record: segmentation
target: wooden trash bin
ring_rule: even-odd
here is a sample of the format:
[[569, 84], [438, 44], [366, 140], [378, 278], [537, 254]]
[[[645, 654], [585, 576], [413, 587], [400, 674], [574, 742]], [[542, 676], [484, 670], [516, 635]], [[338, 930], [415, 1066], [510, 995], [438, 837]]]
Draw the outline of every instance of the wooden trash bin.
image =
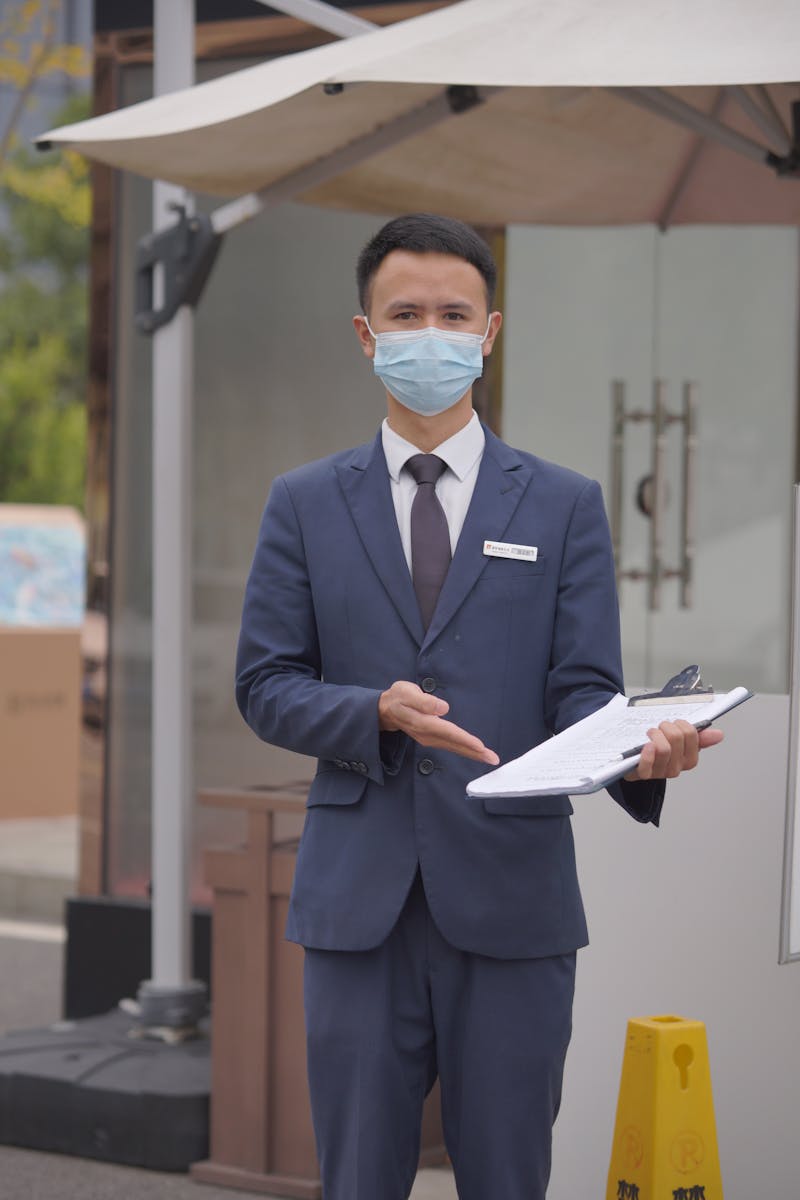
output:
[[[196, 1181], [258, 1193], [312, 1200], [322, 1199], [307, 1087], [302, 978], [303, 950], [283, 938], [298, 841], [274, 839], [276, 814], [303, 814], [308, 782], [277, 787], [202, 790], [197, 798], [202, 805], [243, 811], [248, 819], [245, 845], [205, 852], [205, 875], [213, 893], [212, 926], [212, 1074], [209, 1160], [192, 1165], [191, 1174]], [[439, 1112], [438, 1084], [426, 1102], [422, 1139], [421, 1166], [437, 1165], [446, 1161]]]

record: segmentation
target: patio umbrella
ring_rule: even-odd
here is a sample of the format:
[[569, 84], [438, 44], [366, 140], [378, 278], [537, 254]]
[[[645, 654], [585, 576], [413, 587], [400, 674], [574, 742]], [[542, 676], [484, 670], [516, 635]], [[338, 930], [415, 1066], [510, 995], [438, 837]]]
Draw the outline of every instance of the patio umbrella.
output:
[[416, 209], [441, 210], [476, 223], [626, 224], [640, 222], [796, 223], [800, 218], [800, 188], [793, 186], [800, 164], [791, 106], [800, 100], [800, 11], [792, 0], [636, 0], [559, 0], [465, 0], [412, 20], [280, 59], [45, 134], [40, 142], [76, 148], [94, 159], [213, 195], [232, 196], [259, 190], [265, 200], [292, 198], [333, 207], [380, 213]]

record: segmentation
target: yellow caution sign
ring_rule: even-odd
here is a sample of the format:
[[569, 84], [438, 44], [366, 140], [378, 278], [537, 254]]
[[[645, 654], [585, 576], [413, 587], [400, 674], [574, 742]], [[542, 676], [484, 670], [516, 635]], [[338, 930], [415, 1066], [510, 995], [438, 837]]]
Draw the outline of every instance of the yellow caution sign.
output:
[[723, 1200], [706, 1035], [703, 1023], [669, 1015], [629, 1020], [628, 1024], [606, 1200]]

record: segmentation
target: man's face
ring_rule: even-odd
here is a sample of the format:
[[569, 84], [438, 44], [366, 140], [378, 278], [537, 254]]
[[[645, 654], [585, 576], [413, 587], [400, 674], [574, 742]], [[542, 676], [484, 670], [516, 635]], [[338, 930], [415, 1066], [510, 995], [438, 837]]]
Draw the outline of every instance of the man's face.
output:
[[[367, 316], [374, 332], [418, 330], [426, 326], [484, 335], [489, 319], [485, 286], [480, 272], [468, 262], [452, 255], [435, 253], [419, 253], [397, 250], [387, 255], [373, 277], [368, 303]], [[375, 344], [363, 316], [356, 316], [353, 323], [365, 354], [368, 358], [374, 357]], [[501, 323], [501, 315], [493, 312], [488, 336], [483, 344], [484, 357], [489, 354]]]

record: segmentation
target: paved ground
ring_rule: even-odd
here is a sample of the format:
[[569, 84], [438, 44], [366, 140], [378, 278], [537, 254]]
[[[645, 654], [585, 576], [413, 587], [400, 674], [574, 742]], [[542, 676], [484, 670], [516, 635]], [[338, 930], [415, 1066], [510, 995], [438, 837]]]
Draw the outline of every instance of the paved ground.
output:
[[[60, 913], [60, 894], [72, 892], [75, 867], [75, 822], [0, 822], [0, 1032], [45, 1026], [61, 1016], [61, 979], [63, 948], [63, 931], [52, 914], [49, 925], [41, 922], [42, 915]], [[188, 1176], [162, 1174], [9, 1147], [0, 1145], [0, 1200], [242, 1200], [242, 1192], [196, 1184]], [[419, 1174], [411, 1200], [457, 1200], [450, 1171], [430, 1170]]]
[[74, 893], [77, 874], [78, 844], [78, 826], [76, 817], [0, 820], [0, 918], [16, 918], [58, 923], [62, 918], [64, 899]]
[[[185, 1176], [166, 1175], [74, 1159], [0, 1147], [0, 1187], [3, 1200], [243, 1200], [245, 1193], [197, 1184]], [[411, 1200], [455, 1200], [456, 1195], [449, 1171], [425, 1171], [419, 1174]]]

